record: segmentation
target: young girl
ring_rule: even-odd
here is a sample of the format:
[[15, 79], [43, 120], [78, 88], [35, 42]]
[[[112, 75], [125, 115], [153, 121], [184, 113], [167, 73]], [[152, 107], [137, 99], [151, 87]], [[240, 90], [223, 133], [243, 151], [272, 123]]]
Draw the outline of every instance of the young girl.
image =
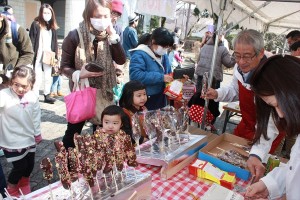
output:
[[183, 62], [183, 58], [180, 56], [178, 51], [179, 49], [179, 44], [174, 44], [172, 47], [172, 49], [168, 56], [169, 58], [169, 59], [172, 69], [173, 70], [178, 67], [180, 68]]
[[[105, 162], [106, 164], [102, 172], [107, 173], [111, 171], [113, 167], [112, 167], [115, 163], [118, 170], [121, 171], [123, 167], [123, 163], [126, 159], [128, 165], [133, 167], [137, 166], [135, 150], [132, 144], [131, 129], [131, 124], [127, 115], [126, 115], [121, 107], [114, 105], [110, 105], [104, 109], [101, 115], [101, 119], [103, 127], [102, 128], [102, 135], [108, 143], [106, 147], [107, 148], [111, 149], [111, 153], [104, 156]], [[95, 133], [97, 135], [97, 129]], [[130, 137], [126, 136], [130, 134]], [[112, 137], [106, 137], [110, 135]], [[131, 137], [131, 141], [130, 140]]]
[[0, 91], [0, 119], [1, 123], [0, 130], [0, 149], [3, 149], [6, 158], [8, 162], [12, 162], [13, 167], [8, 177], [7, 189], [11, 196], [20, 196], [19, 187], [25, 195], [31, 192], [30, 187], [30, 182], [29, 178], [34, 166], [34, 160], [36, 148], [36, 144], [42, 140], [40, 126], [41, 113], [38, 98], [31, 89], [33, 87], [35, 80], [35, 74], [33, 70], [26, 66], [21, 66], [16, 68], [15, 66], [10, 83], [10, 87]]
[[120, 129], [124, 130], [127, 134], [131, 135], [130, 133], [126, 132], [126, 126], [128, 126], [128, 124], [124, 120], [128, 119], [126, 115], [121, 107], [115, 105], [111, 105], [111, 106], [106, 107], [103, 111], [101, 115], [102, 123], [103, 128], [104, 132], [112, 134], [117, 133]]
[[[123, 92], [119, 102], [119, 105], [123, 108], [124, 112], [128, 115], [130, 119], [135, 113], [147, 110], [148, 109], [144, 106], [147, 100], [146, 88], [141, 82], [137, 81], [130, 81], [124, 85]], [[141, 138], [140, 142], [143, 142], [143, 137], [147, 137], [143, 128], [141, 128]]]

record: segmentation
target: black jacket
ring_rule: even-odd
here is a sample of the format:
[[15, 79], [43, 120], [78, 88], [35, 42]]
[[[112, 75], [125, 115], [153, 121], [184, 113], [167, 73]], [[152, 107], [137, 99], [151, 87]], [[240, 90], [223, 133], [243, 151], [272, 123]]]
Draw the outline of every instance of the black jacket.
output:
[[[36, 59], [37, 55], [37, 53], [39, 46], [40, 30], [40, 26], [38, 21], [33, 21], [30, 28], [29, 35], [32, 45], [34, 53], [33, 66], [35, 66]], [[51, 29], [52, 33], [51, 50], [56, 53], [56, 59], [57, 57], [58, 48], [57, 37], [57, 32], [55, 29]]]

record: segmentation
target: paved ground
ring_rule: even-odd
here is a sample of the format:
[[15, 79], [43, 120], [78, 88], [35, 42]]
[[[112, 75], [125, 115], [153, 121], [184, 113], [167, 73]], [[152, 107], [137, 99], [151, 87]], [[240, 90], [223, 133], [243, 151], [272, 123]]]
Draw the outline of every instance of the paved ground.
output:
[[[36, 163], [33, 172], [31, 176], [31, 184], [32, 190], [36, 190], [43, 187], [47, 185], [47, 182], [43, 180], [42, 172], [39, 167], [42, 158], [47, 157], [51, 158], [52, 163], [56, 151], [53, 142], [56, 140], [61, 140], [61, 139], [65, 132], [67, 123], [65, 117], [66, 110], [65, 109], [65, 105], [62, 97], [58, 98], [54, 105], [44, 103], [43, 100], [44, 100], [42, 94], [40, 97], [40, 103], [42, 111], [41, 125], [42, 131], [43, 141], [38, 145], [36, 155]], [[0, 161], [3, 167], [5, 175], [7, 176], [11, 169], [12, 165], [6, 162], [6, 160], [3, 156], [0, 157]], [[224, 112], [217, 120], [215, 125], [218, 130], [219, 128], [219, 134], [221, 131], [223, 126], [224, 116]], [[67, 78], [63, 77], [62, 85], [63, 91], [66, 95], [69, 91]], [[231, 74], [224, 74], [224, 80], [222, 84], [228, 84], [231, 79]], [[54, 173], [53, 183], [58, 180], [58, 176], [56, 170]], [[233, 130], [234, 126], [229, 124], [227, 127], [227, 131], [230, 132]], [[193, 63], [186, 61], [184, 66], [188, 66]], [[91, 132], [89, 128], [85, 126], [84, 128], [87, 132]], [[190, 54], [186, 54], [189, 56]], [[222, 107], [222, 103], [220, 107]]]

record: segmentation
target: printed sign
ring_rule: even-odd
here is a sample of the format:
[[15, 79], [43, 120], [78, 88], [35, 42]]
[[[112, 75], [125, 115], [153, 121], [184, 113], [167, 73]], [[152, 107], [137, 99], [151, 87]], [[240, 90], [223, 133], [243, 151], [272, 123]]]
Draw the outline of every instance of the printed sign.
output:
[[171, 18], [171, 19], [175, 17], [176, 5], [176, 0], [150, 0], [152, 1], [146, 0], [141, 0], [137, 1], [136, 11], [137, 13], [153, 15], [164, 17]]

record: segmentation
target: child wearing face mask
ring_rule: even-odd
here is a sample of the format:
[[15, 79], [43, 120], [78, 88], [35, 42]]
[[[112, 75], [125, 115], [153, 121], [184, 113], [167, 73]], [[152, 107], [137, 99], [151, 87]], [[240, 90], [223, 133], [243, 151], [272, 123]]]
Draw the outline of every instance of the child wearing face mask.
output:
[[149, 44], [141, 44], [136, 48], [131, 50], [131, 60], [129, 70], [130, 76], [130, 80], [134, 80], [139, 81], [145, 85], [148, 99], [145, 105], [149, 110], [153, 110], [158, 109], [163, 107], [167, 105], [166, 96], [162, 93], [164, 92], [165, 84], [166, 83], [173, 81], [173, 77], [169, 75], [171, 72], [171, 66], [168, 57], [167, 52], [169, 47], [173, 46], [174, 41], [173, 36], [167, 29], [161, 27], [156, 29], [152, 33], [151, 38]]
[[[58, 54], [57, 30], [58, 28], [54, 12], [52, 8], [49, 4], [42, 4], [39, 11], [39, 15], [35, 19], [30, 28], [29, 34], [32, 44], [34, 55], [33, 63], [36, 75], [36, 82], [34, 86], [33, 85], [33, 90], [38, 97], [39, 95], [39, 90], [42, 85], [43, 90], [44, 100], [45, 103], [53, 104], [56, 100], [50, 96], [50, 91], [52, 83], [52, 66], [49, 65], [42, 62], [43, 60], [43, 56], [45, 51], [50, 51], [55, 52], [55, 58], [58, 59], [57, 52]], [[44, 81], [42, 78], [44, 75]]]
[[11, 162], [13, 167], [8, 177], [7, 185], [7, 189], [10, 195], [18, 197], [20, 196], [19, 188], [25, 194], [31, 193], [29, 176], [33, 170], [36, 146], [42, 139], [41, 134], [40, 123], [41, 113], [38, 99], [32, 90], [35, 80], [35, 72], [30, 68], [24, 65], [19, 67], [15, 67], [10, 81], [9, 88], [6, 88], [0, 91], [0, 120], [2, 125], [0, 127], [0, 149], [3, 149], [4, 154], [8, 162]]

